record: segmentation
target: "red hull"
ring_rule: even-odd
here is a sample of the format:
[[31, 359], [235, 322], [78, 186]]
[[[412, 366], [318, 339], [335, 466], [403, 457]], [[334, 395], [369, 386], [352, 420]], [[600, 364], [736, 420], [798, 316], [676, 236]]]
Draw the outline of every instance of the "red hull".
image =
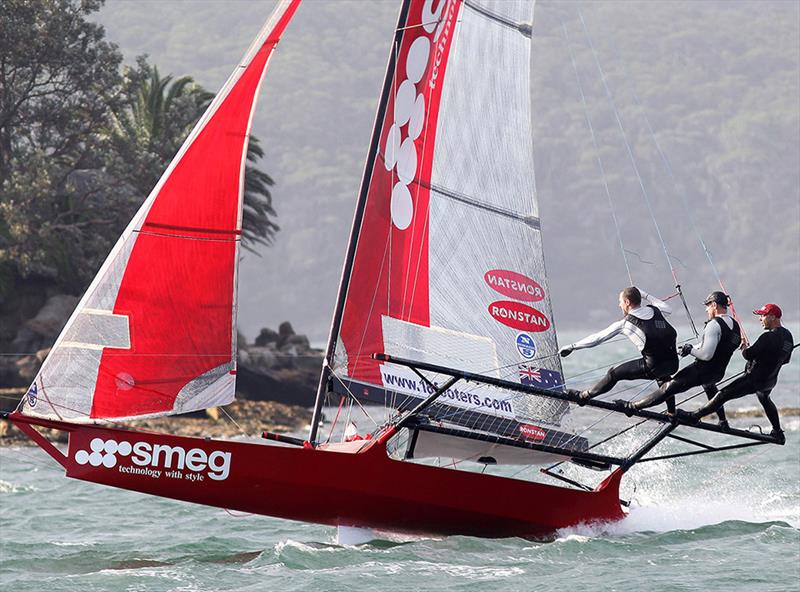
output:
[[[595, 491], [589, 492], [469, 472], [445, 469], [390, 459], [382, 440], [369, 441], [357, 453], [264, 444], [209, 440], [32, 419], [15, 413], [9, 418], [66, 468], [68, 477], [190, 502], [313, 523], [367, 527], [398, 532], [441, 535], [458, 534], [491, 537], [548, 537], [558, 529], [581, 523], [615, 521], [624, 516], [619, 503], [619, 486], [622, 470], [614, 471]], [[69, 432], [69, 445], [66, 457], [38, 434], [29, 423], [45, 425]]]

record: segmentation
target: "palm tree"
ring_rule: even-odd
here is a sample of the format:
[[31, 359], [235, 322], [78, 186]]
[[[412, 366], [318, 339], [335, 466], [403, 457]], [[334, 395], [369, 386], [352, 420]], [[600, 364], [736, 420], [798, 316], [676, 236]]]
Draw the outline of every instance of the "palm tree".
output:
[[[214, 96], [186, 75], [174, 80], [171, 75], [160, 77], [157, 67], [151, 67], [140, 57], [137, 68], [126, 71], [126, 93], [128, 97], [125, 109], [114, 113], [115, 125], [111, 139], [119, 159], [112, 168], [117, 176], [134, 186], [145, 196], [149, 192], [196, 122], [204, 113]], [[270, 245], [280, 227], [274, 221], [277, 215], [273, 207], [270, 188], [274, 183], [273, 179], [255, 166], [264, 154], [257, 138], [251, 135], [247, 153], [242, 229], [243, 246], [254, 253], [256, 244]]]

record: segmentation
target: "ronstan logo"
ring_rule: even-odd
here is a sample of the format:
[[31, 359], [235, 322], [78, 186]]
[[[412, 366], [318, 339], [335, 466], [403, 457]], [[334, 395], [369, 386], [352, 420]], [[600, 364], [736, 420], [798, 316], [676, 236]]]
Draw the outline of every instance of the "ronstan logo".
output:
[[544, 290], [538, 282], [526, 276], [516, 272], [505, 270], [490, 270], [485, 273], [484, 278], [485, 282], [492, 288], [505, 296], [519, 300], [530, 302], [537, 302], [543, 300], [545, 296]]
[[490, 304], [488, 308], [489, 314], [497, 321], [509, 327], [523, 331], [540, 332], [547, 331], [550, 327], [550, 322], [544, 314], [528, 305], [512, 301], [497, 301]]
[[[231, 459], [231, 452], [213, 451], [209, 453], [199, 448], [193, 448], [187, 451], [184, 447], [138, 441], [133, 444], [127, 441], [104, 440], [100, 438], [93, 438], [90, 443], [90, 451], [78, 450], [73, 457], [79, 465], [90, 465], [96, 467], [114, 468], [118, 463], [118, 457], [130, 457], [130, 461], [134, 466], [119, 466], [118, 471], [122, 473], [137, 474], [159, 478], [163, 472], [155, 469], [164, 469], [165, 476], [173, 478], [185, 478], [191, 481], [203, 480], [203, 472], [211, 479], [218, 481], [227, 479], [230, 471]], [[182, 471], [187, 471], [185, 477]]]
[[520, 432], [526, 439], [535, 440], [541, 440], [545, 439], [547, 432], [543, 429], [537, 426], [532, 425], [528, 424], [520, 424], [519, 428]]

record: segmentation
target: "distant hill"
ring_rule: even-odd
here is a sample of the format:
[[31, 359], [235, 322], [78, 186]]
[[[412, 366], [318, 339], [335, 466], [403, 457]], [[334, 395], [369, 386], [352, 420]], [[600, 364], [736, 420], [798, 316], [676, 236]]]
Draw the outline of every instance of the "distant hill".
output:
[[[570, 50], [574, 54], [634, 281], [661, 297], [675, 291], [668, 265], [577, 12], [579, 6], [620, 116], [653, 211], [697, 321], [702, 315], [701, 298], [717, 284], [692, 226], [698, 228], [741, 311], [769, 300], [779, 302], [794, 320], [800, 312], [800, 9], [799, 3], [758, 1], [754, 2], [537, 2], [534, 31], [532, 91], [537, 182], [550, 284], [559, 327], [605, 322], [616, 315], [616, 292], [629, 283], [571, 63]], [[262, 258], [245, 255], [240, 276], [240, 327], [251, 339], [260, 328], [289, 319], [316, 343], [326, 337], [398, 3], [328, 0], [302, 4], [279, 47], [266, 80], [253, 130], [265, 147], [264, 169], [278, 182], [273, 192], [282, 230]], [[220, 86], [272, 8], [269, 3], [208, 1], [148, 3], [111, 0], [97, 17], [130, 61], [145, 52], [163, 73], [189, 74], [212, 91]], [[674, 169], [674, 180], [665, 170], [642, 115], [646, 115]], [[690, 213], [682, 206], [681, 191], [685, 191]], [[562, 19], [571, 43], [565, 42]]]

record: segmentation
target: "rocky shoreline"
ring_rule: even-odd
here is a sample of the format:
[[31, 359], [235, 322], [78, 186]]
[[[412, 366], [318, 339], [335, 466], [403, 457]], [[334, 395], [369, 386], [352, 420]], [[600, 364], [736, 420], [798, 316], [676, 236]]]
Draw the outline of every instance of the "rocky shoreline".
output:
[[[228, 439], [244, 436], [258, 437], [264, 431], [283, 433], [306, 430], [311, 421], [311, 411], [307, 408], [268, 401], [241, 400], [224, 407], [211, 409], [204, 413], [199, 413], [127, 422], [122, 427], [138, 430], [158, 432], [190, 437], [202, 437]], [[21, 446], [34, 444], [26, 435], [6, 420], [0, 420], [0, 446]], [[66, 444], [67, 434], [56, 430], [41, 430], [49, 439]], [[13, 389], [3, 389], [4, 392]]]
[[[309, 425], [322, 365], [322, 349], [312, 348], [306, 335], [298, 334], [287, 320], [276, 329], [262, 328], [252, 344], [239, 334], [237, 340], [237, 366], [236, 401], [225, 407], [191, 414], [130, 422], [124, 426], [134, 429], [170, 433], [178, 435], [218, 438], [232, 438], [243, 435], [259, 436], [263, 431], [284, 432], [302, 431]], [[16, 328], [12, 341], [0, 345], [0, 374], [0, 392], [0, 411], [12, 411], [34, 379], [77, 302], [75, 296], [57, 295], [49, 298], [34, 316]], [[26, 436], [7, 421], [0, 420], [0, 447], [32, 444]], [[66, 442], [66, 433], [44, 430], [55, 440]], [[8, 352], [28, 352], [16, 355]]]
[[[273, 401], [255, 401], [246, 399], [236, 401], [227, 406], [187, 415], [165, 417], [128, 422], [121, 426], [130, 429], [174, 434], [179, 436], [229, 439], [243, 436], [258, 437], [265, 431], [281, 433], [294, 432], [302, 432], [308, 428], [311, 420], [311, 410], [305, 407], [289, 405]], [[0, 447], [33, 445], [32, 441], [22, 432], [6, 420], [0, 420]], [[730, 410], [726, 413], [730, 419], [758, 418], [763, 416], [763, 410], [756, 408], [740, 410]], [[66, 443], [67, 433], [54, 430], [41, 430], [47, 437], [57, 442]], [[788, 407], [779, 410], [782, 417], [800, 417], [800, 408]], [[0, 389], [0, 395], [7, 398], [13, 396], [21, 397], [24, 393], [24, 389]]]

